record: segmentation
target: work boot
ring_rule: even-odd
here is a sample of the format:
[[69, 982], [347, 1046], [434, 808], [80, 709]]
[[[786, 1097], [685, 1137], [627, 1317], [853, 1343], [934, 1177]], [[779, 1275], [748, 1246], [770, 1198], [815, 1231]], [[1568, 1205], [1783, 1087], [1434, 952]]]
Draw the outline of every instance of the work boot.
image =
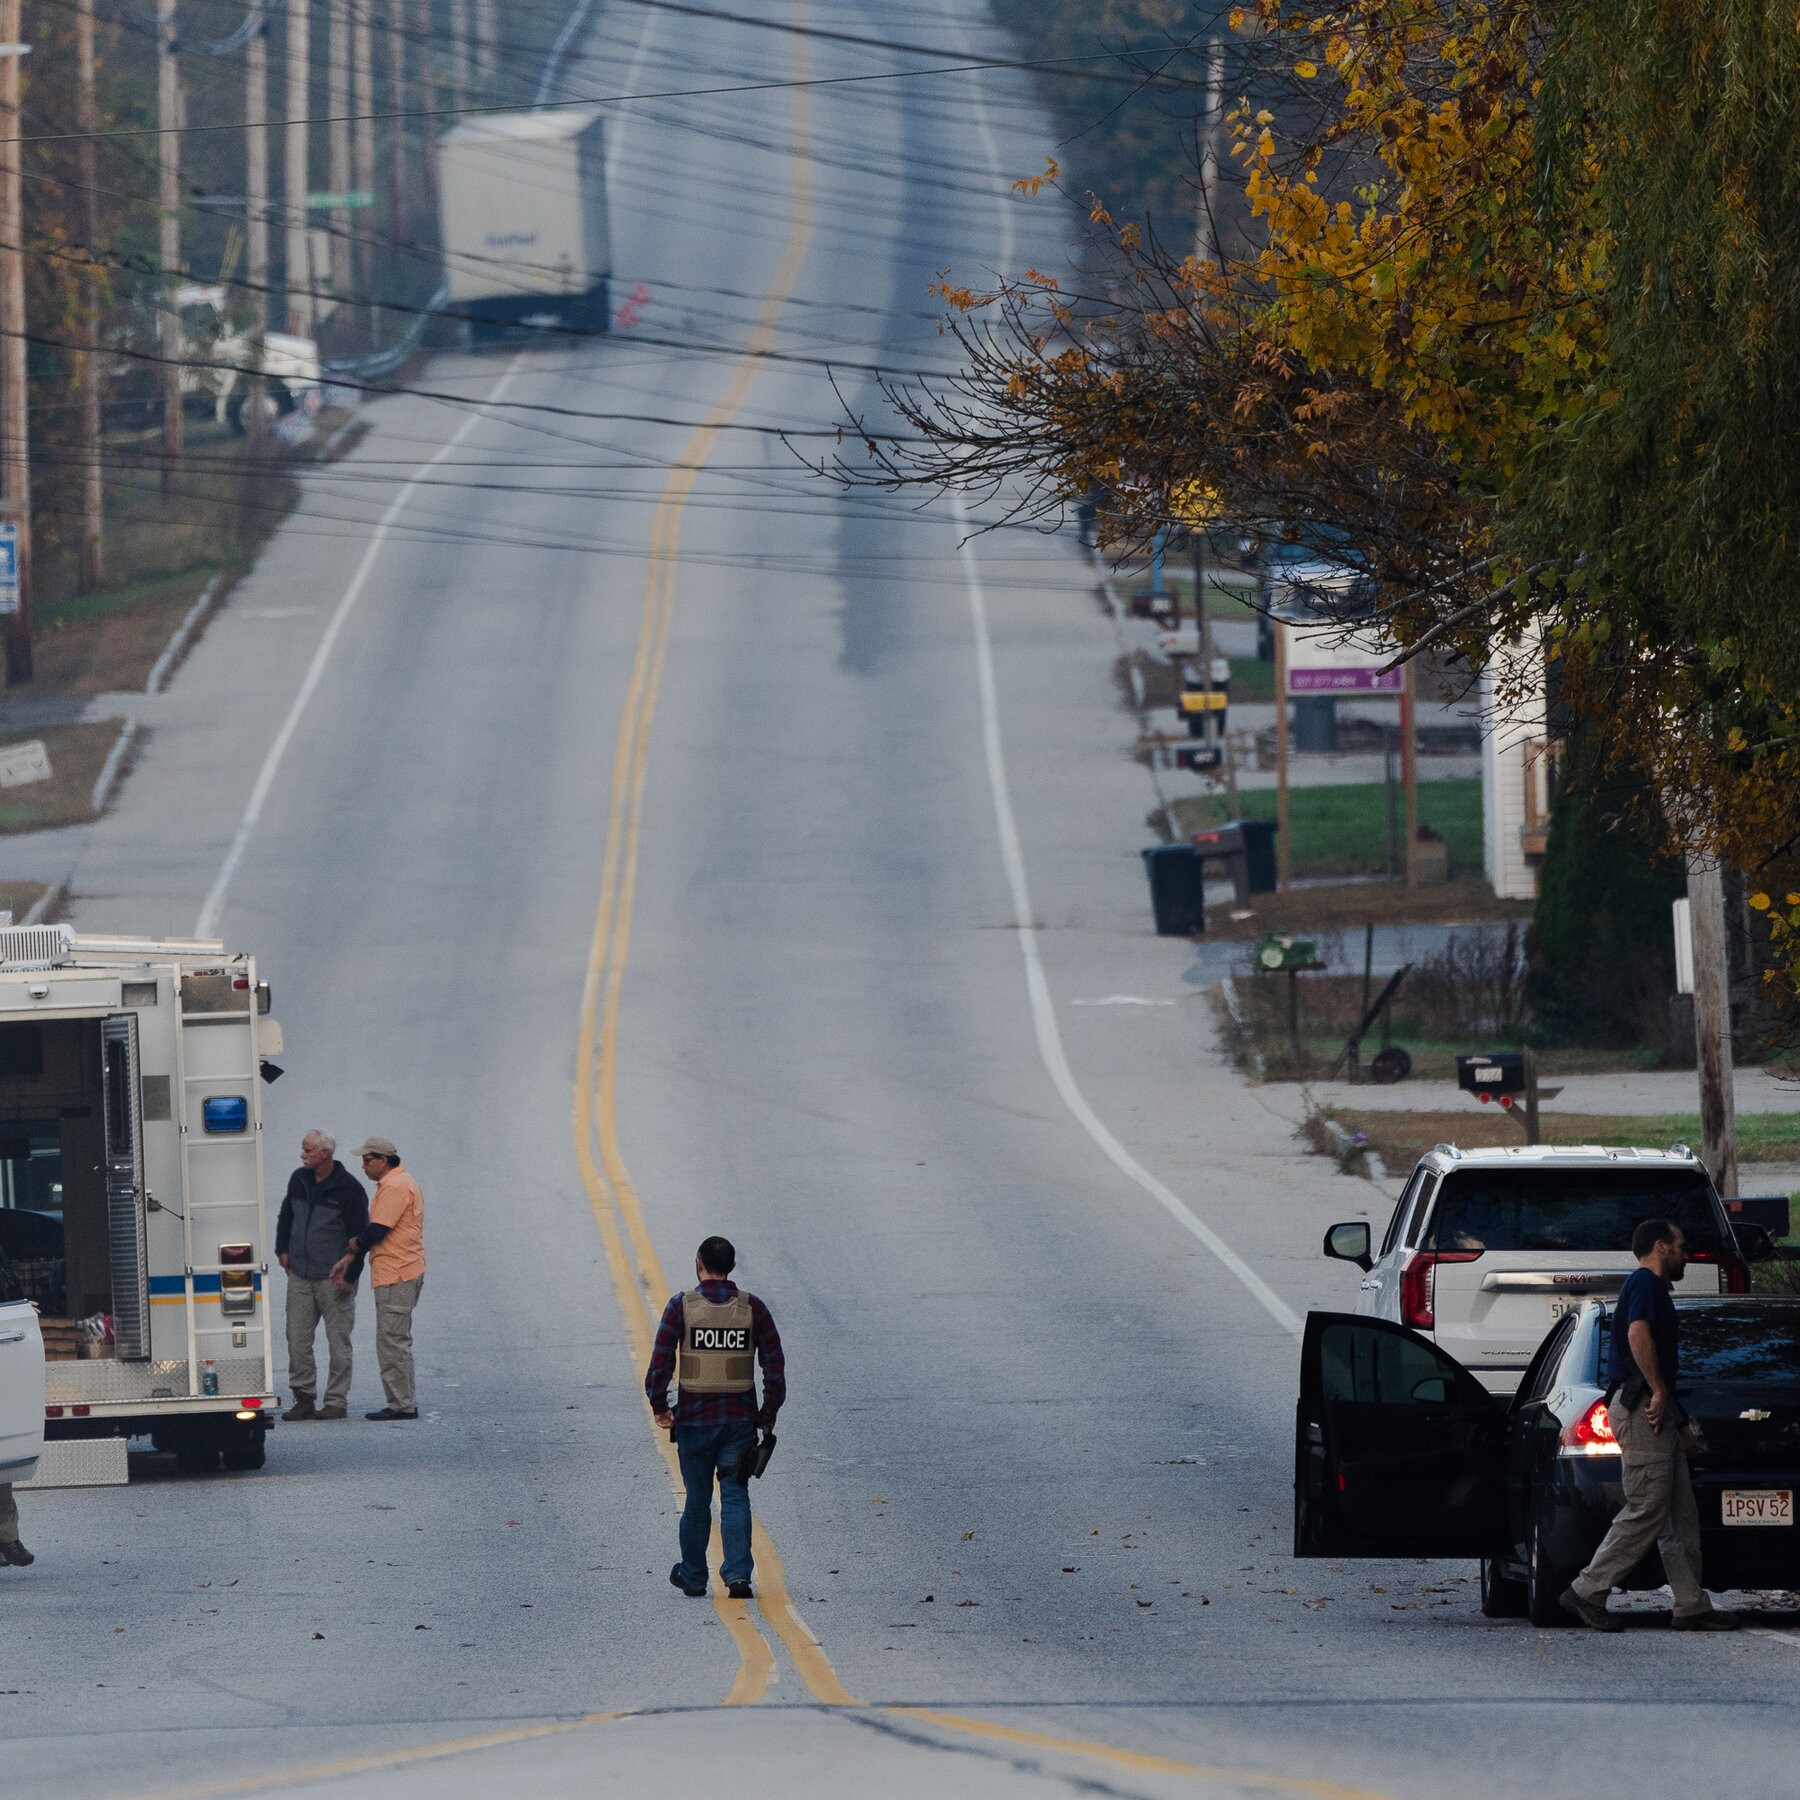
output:
[[281, 1415], [283, 1420], [289, 1422], [300, 1422], [312, 1420], [319, 1416], [315, 1406], [314, 1398], [311, 1394], [295, 1392], [293, 1405]]
[[0, 1542], [0, 1565], [9, 1565], [19, 1567], [30, 1566], [35, 1560], [35, 1556], [17, 1539], [6, 1542]]
[[1680, 1631], [1720, 1631], [1735, 1630], [1741, 1628], [1741, 1620], [1737, 1614], [1715, 1610], [1710, 1610], [1695, 1615], [1675, 1616], [1672, 1620], [1672, 1629]]
[[677, 1563], [670, 1570], [669, 1579], [672, 1584], [689, 1597], [694, 1598], [704, 1598], [707, 1590], [704, 1584], [698, 1587], [690, 1586], [682, 1577], [681, 1564]]
[[332, 1420], [344, 1420], [347, 1416], [347, 1407], [345, 1403], [328, 1403], [314, 1415], [321, 1421]]
[[1623, 1620], [1609, 1611], [1603, 1600], [1582, 1596], [1571, 1587], [1559, 1595], [1559, 1606], [1565, 1611], [1573, 1614], [1583, 1623], [1602, 1632], [1616, 1633], [1625, 1630]]

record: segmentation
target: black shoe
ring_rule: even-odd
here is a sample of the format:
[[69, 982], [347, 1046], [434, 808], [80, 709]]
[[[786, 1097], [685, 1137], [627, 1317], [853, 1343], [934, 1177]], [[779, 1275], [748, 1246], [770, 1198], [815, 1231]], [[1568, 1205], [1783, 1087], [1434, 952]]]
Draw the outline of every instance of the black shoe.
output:
[[690, 1598], [705, 1598], [707, 1590], [705, 1586], [695, 1587], [689, 1585], [682, 1579], [681, 1566], [679, 1562], [670, 1569], [669, 1579], [672, 1584]]
[[34, 1556], [18, 1539], [10, 1542], [0, 1542], [0, 1565], [8, 1565], [20, 1567], [30, 1566], [35, 1560]]
[[382, 1409], [366, 1413], [365, 1418], [374, 1421], [391, 1421], [416, 1420], [418, 1416], [417, 1410], [403, 1411], [384, 1406]]
[[1723, 1631], [1740, 1629], [1742, 1621], [1736, 1613], [1710, 1610], [1696, 1615], [1676, 1616], [1672, 1619], [1672, 1629], [1680, 1631]]
[[752, 1587], [748, 1581], [731, 1583], [728, 1587], [728, 1597], [733, 1599], [746, 1600], [753, 1598]]

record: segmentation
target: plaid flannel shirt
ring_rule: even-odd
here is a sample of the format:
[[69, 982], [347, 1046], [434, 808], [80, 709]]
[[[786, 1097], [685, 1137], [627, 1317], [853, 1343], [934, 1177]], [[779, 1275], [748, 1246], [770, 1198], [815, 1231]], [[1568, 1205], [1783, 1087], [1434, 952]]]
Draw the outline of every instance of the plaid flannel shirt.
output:
[[[762, 1402], [759, 1408], [754, 1392], [741, 1394], [678, 1395], [674, 1415], [677, 1427], [708, 1427], [748, 1420], [765, 1429], [772, 1428], [786, 1393], [784, 1356], [780, 1338], [768, 1308], [756, 1295], [747, 1295], [752, 1316], [754, 1348], [762, 1369]], [[654, 1412], [666, 1409], [669, 1383], [675, 1377], [682, 1330], [682, 1296], [672, 1296], [660, 1320], [644, 1387]], [[700, 1281], [699, 1291], [714, 1304], [727, 1304], [739, 1291], [731, 1281], [711, 1278]]]

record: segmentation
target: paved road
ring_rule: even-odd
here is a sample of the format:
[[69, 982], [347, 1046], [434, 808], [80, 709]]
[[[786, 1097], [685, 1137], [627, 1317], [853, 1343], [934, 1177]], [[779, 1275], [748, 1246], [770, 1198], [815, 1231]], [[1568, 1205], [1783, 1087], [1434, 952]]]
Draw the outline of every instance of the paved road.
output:
[[[426, 1186], [431, 1267], [420, 1322], [421, 1423], [281, 1427], [263, 1473], [26, 1498], [37, 1568], [5, 1579], [0, 1704], [10, 1786], [93, 1794], [637, 1794], [696, 1777], [750, 1795], [1106, 1792], [1504, 1795], [1578, 1775], [1593, 1794], [1788, 1791], [1800, 1637], [1676, 1642], [1650, 1623], [1619, 1641], [1482, 1620], [1466, 1565], [1295, 1565], [1285, 1556], [1296, 1315], [1350, 1299], [1354, 1274], [1316, 1256], [1322, 1224], [1382, 1200], [1295, 1152], [1291, 1125], [1224, 1068], [1183, 946], [1149, 936], [1138, 854], [1147, 792], [1111, 682], [1112, 626], [1063, 541], [1000, 533], [960, 555], [958, 519], [812, 487], [767, 437], [388, 402], [185, 665], [117, 812], [70, 844], [82, 924], [188, 931], [205, 909], [272, 974], [292, 1072], [269, 1096], [275, 1167], [308, 1126], [393, 1135]], [[940, 353], [918, 310], [934, 269], [1056, 256], [1057, 214], [1003, 197], [1052, 137], [1008, 75], [811, 90], [809, 119], [785, 90], [646, 111], [617, 146], [619, 261], [652, 290], [640, 336], [880, 353], [901, 364]], [[731, 1234], [788, 1337], [793, 1396], [760, 1505], [759, 1604], [689, 1603], [667, 1587], [676, 1501], [637, 1389], [645, 1324], [709, 1230]], [[433, 385], [505, 401], [756, 425], [820, 422], [833, 404], [817, 367], [679, 352], [624, 337], [591, 346], [437, 364]], [[652, 13], [642, 86], [792, 74], [797, 41], [751, 27]], [[836, 8], [832, 26], [956, 45], [949, 17]], [[401, 509], [343, 610], [396, 481], [467, 429]], [[811, 41], [815, 74], [893, 67], [893, 54]], [[621, 6], [594, 47], [629, 62], [644, 22]], [[680, 510], [665, 491], [684, 445], [709, 459]], [[364, 1319], [355, 1411], [379, 1400]]]

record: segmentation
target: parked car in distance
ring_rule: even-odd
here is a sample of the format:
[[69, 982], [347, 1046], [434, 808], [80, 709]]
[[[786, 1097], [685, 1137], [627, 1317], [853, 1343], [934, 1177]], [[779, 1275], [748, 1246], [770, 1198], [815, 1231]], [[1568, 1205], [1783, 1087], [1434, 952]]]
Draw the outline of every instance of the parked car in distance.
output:
[[1446, 1350], [1496, 1393], [1512, 1392], [1551, 1325], [1591, 1296], [1612, 1297], [1636, 1265], [1629, 1249], [1633, 1228], [1646, 1218], [1665, 1217], [1682, 1227], [1690, 1258], [1681, 1293], [1743, 1293], [1750, 1287], [1746, 1260], [1768, 1253], [1769, 1237], [1759, 1226], [1731, 1224], [1703, 1165], [1682, 1145], [1669, 1150], [1563, 1146], [1463, 1150], [1441, 1143], [1416, 1165], [1376, 1251], [1365, 1220], [1335, 1225], [1325, 1235], [1324, 1253], [1363, 1268], [1356, 1312], [1412, 1327]]
[[29, 1481], [36, 1473], [44, 1442], [45, 1396], [45, 1356], [36, 1309], [29, 1300], [7, 1301], [4, 1286], [0, 1283], [0, 1482]]
[[[1510, 1400], [1501, 1399], [1440, 1347], [1406, 1326], [1356, 1315], [1313, 1313], [1307, 1318], [1296, 1429], [1294, 1553], [1304, 1557], [1452, 1557], [1480, 1559], [1482, 1610], [1495, 1617], [1527, 1615], [1539, 1626], [1564, 1623], [1557, 1598], [1595, 1550], [1623, 1500], [1620, 1456], [1603, 1403], [1611, 1368], [1612, 1307], [1592, 1298], [1554, 1324]], [[1707, 1587], [1800, 1586], [1800, 1529], [1793, 1504], [1800, 1485], [1800, 1299], [1677, 1298], [1682, 1344], [1676, 1396], [1702, 1434], [1704, 1449], [1692, 1459]], [[1655, 1588], [1666, 1579], [1654, 1548], [1627, 1580], [1628, 1588]]]

